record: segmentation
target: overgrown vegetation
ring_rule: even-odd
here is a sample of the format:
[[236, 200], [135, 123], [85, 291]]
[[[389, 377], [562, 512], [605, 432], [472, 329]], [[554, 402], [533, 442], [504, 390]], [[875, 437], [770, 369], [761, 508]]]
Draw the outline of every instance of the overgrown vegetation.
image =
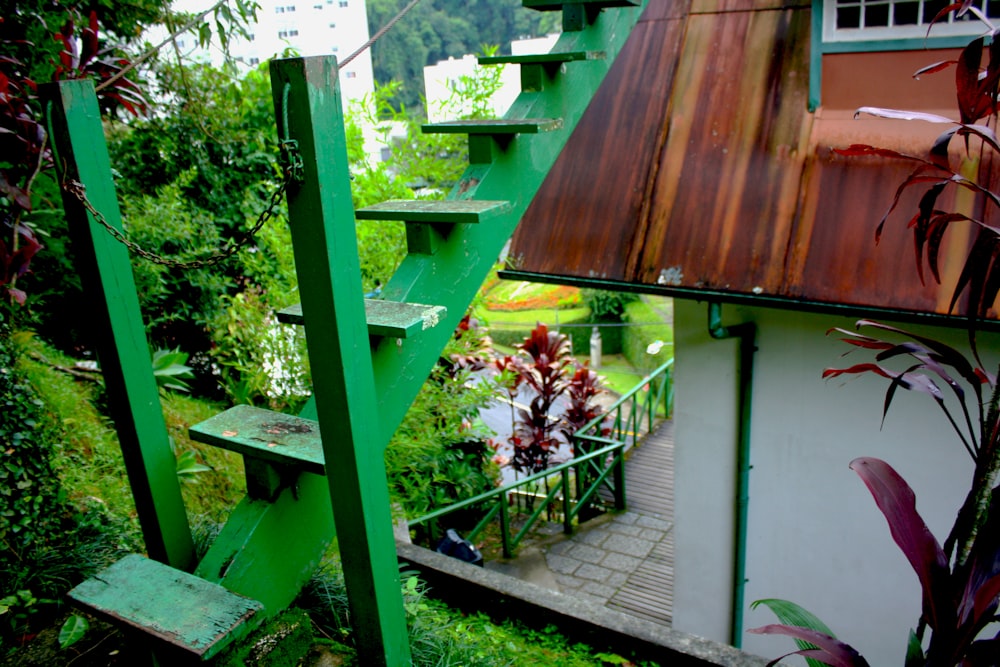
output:
[[[84, 330], [91, 314], [79, 284], [33, 84], [52, 75], [108, 78], [127, 64], [112, 58], [107, 35], [129, 42], [143, 26], [164, 19], [160, 7], [141, 2], [107, 16], [87, 15], [74, 3], [0, 5], [0, 130], [19, 117], [17, 132], [0, 131], [2, 147], [20, 142], [0, 158], [0, 293], [6, 295], [0, 316], [14, 321], [19, 334], [0, 328], [0, 623], [0, 656], [11, 652], [38, 627], [52, 621], [65, 590], [127, 551], [142, 551], [135, 513], [115, 432], [106, 416], [108, 400]], [[290, 237], [281, 206], [245, 250], [213, 266], [180, 267], [134, 258], [133, 267], [148, 337], [157, 353], [152, 358], [188, 515], [219, 523], [244, 492], [242, 461], [238, 455], [189, 441], [186, 428], [219, 412], [222, 401], [250, 403], [295, 413], [310, 391], [309, 371], [302, 328], [276, 325], [275, 311], [298, 301]], [[205, 257], [238, 238], [267, 206], [279, 182], [268, 77], [264, 67], [238, 80], [229, 69], [174, 64], [156, 55], [148, 64], [147, 101], [127, 79], [108, 87], [101, 104], [136, 110], [153, 99], [170, 102], [145, 118], [109, 119], [106, 126], [127, 237], [151, 253], [181, 262]], [[485, 332], [465, 320], [385, 454], [393, 496], [410, 514], [420, 514], [495, 487], [498, 473], [477, 412], [494, 394], [496, 386], [474, 374], [487, 364]], [[357, 207], [392, 198], [438, 197], [456, 182], [465, 162], [467, 144], [456, 135], [423, 135], [418, 118], [398, 106], [401, 83], [387, 83], [348, 114], [349, 154]], [[596, 664], [585, 647], [569, 647], [556, 633], [492, 626], [483, 616], [465, 618], [426, 598], [416, 579], [406, 578], [406, 601], [418, 664], [518, 664], [524, 659], [559, 665]], [[364, 290], [372, 291], [390, 278], [405, 251], [404, 225], [362, 222], [357, 227]], [[491, 67], [459, 82], [450, 101], [457, 117], [484, 117], [501, 72]], [[596, 377], [581, 368], [566, 383], [575, 383], [573, 424], [591, 414]], [[364, 152], [361, 127], [375, 127], [392, 150], [389, 161], [375, 165]], [[240, 2], [236, 13], [220, 14], [222, 3], [213, 7], [220, 24], [207, 32], [218, 37], [243, 25], [253, 6]], [[86, 627], [73, 621], [67, 636], [77, 641]], [[579, 302], [579, 294], [568, 289], [564, 306]], [[481, 13], [509, 11], [489, 5]], [[51, 31], [66, 26], [53, 42]]]
[[[523, 624], [510, 622], [494, 623], [483, 613], [465, 615], [430, 597], [426, 587], [414, 573], [403, 571], [402, 578], [403, 596], [414, 666], [463, 665], [481, 667], [548, 665], [555, 667], [594, 667], [602, 665], [626, 665], [652, 667], [650, 663], [635, 663], [620, 655], [595, 651], [586, 645], [567, 640], [554, 626], [531, 628]], [[308, 610], [315, 626], [322, 634], [338, 644], [351, 646], [352, 634], [347, 603], [347, 597], [339, 562], [333, 560], [317, 573], [298, 600], [298, 604]], [[334, 645], [334, 652], [351, 659], [351, 652]]]

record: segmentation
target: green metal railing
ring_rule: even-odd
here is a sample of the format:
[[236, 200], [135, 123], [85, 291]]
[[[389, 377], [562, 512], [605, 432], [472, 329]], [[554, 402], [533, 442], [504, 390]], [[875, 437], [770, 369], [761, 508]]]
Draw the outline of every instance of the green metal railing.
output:
[[[584, 508], [591, 504], [602, 485], [612, 493], [616, 510], [625, 510], [624, 451], [652, 430], [658, 417], [667, 418], [672, 414], [672, 358], [649, 374], [631, 390], [622, 396], [603, 413], [577, 431], [573, 437], [575, 458], [501, 487], [435, 511], [409, 522], [410, 527], [424, 526], [433, 542], [439, 534], [440, 519], [454, 512], [475, 507], [488, 507], [486, 514], [465, 538], [472, 542], [499, 516], [501, 546], [504, 558], [511, 558], [517, 546], [546, 512], [551, 516], [556, 509], [560, 510], [564, 533], [572, 534], [573, 522]], [[510, 499], [526, 496], [531, 500], [525, 504], [528, 515], [517, 530], [513, 532]], [[536, 496], [535, 489], [544, 488], [544, 492]]]

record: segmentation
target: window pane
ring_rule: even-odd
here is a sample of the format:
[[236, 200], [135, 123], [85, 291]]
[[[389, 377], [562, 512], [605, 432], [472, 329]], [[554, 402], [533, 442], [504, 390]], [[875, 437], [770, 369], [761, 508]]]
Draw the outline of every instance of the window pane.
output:
[[837, 29], [860, 28], [860, 7], [856, 6], [851, 7], [838, 7], [837, 12]]
[[[930, 24], [936, 15], [949, 4], [948, 0], [925, 0], [923, 10], [923, 24]], [[948, 21], [946, 16], [940, 23], [944, 23]]]
[[864, 22], [864, 27], [884, 27], [889, 25], [889, 4], [870, 4], [865, 7]]
[[917, 25], [919, 17], [919, 2], [913, 1], [897, 2], [893, 4], [893, 25]]

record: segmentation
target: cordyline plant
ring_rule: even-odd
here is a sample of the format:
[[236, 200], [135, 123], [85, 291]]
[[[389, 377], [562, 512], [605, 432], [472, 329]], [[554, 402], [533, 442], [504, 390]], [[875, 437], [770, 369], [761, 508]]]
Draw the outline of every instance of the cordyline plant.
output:
[[[913, 228], [918, 274], [922, 282], [924, 258], [934, 279], [939, 282], [939, 255], [944, 234], [954, 222], [971, 224], [978, 229], [950, 301], [952, 310], [964, 292], [968, 305], [971, 358], [937, 340], [868, 320], [858, 321], [858, 332], [835, 329], [850, 346], [872, 352], [875, 360], [823, 372], [826, 378], [849, 374], [875, 374], [890, 381], [883, 406], [883, 419], [899, 389], [927, 394], [938, 404], [975, 466], [969, 491], [942, 546], [917, 512], [914, 492], [890, 465], [876, 458], [857, 458], [849, 464], [868, 488], [889, 525], [892, 536], [916, 574], [922, 590], [922, 611], [910, 636], [904, 666], [983, 666], [1000, 664], [999, 604], [1000, 590], [1000, 390], [996, 373], [985, 370], [976, 346], [976, 322], [990, 311], [1000, 290], [1000, 227], [996, 222], [1000, 192], [951, 168], [947, 153], [953, 138], [961, 137], [967, 151], [973, 142], [982, 147], [984, 165], [1000, 156], [1000, 144], [995, 133], [1000, 72], [1000, 43], [991, 27], [993, 41], [987, 48], [982, 37], [965, 46], [957, 61], [937, 63], [921, 70], [918, 75], [955, 65], [959, 122], [937, 115], [865, 107], [858, 111], [881, 117], [947, 123], [951, 126], [934, 142], [926, 158], [865, 145], [855, 145], [837, 152], [849, 156], [872, 155], [915, 162], [916, 168], [898, 188], [889, 210], [878, 225], [876, 239], [905, 191], [915, 187], [925, 188], [909, 224]], [[749, 630], [754, 633], [787, 635], [795, 639], [810, 665], [862, 666], [868, 664], [858, 652], [835, 637], [816, 617], [793, 603], [781, 600], [761, 600], [783, 623]], [[940, 196], [951, 187], [972, 191], [981, 203], [979, 214], [937, 209]], [[987, 21], [968, 1], [944, 8], [935, 21], [949, 13], [970, 11]], [[885, 365], [894, 361], [902, 369]]]
[[[510, 439], [514, 452], [511, 464], [517, 472], [537, 473], [548, 468], [551, 455], [562, 443], [560, 435], [572, 444], [572, 436], [579, 428], [601, 414], [601, 407], [593, 401], [602, 391], [597, 374], [588, 368], [575, 362], [571, 354], [568, 337], [561, 333], [549, 331], [546, 325], [540, 323], [517, 349], [521, 354], [496, 360], [493, 366], [507, 378], [500, 381], [511, 398], [513, 429]], [[529, 388], [533, 395], [527, 408], [514, 406], [513, 400], [523, 386]], [[560, 414], [555, 413], [558, 399], [563, 399], [565, 406]]]

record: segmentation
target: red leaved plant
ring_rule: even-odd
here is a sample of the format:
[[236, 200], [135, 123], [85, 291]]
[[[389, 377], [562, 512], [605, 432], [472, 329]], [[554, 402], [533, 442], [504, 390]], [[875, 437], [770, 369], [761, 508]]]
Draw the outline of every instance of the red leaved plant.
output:
[[[943, 236], [953, 222], [971, 223], [978, 229], [951, 297], [951, 311], [965, 292], [968, 299], [969, 334], [974, 362], [957, 350], [934, 339], [863, 319], [856, 326], [890, 334], [888, 339], [835, 328], [848, 344], [874, 353], [874, 360], [824, 372], [824, 377], [872, 373], [890, 380], [883, 407], [883, 419], [899, 389], [925, 393], [936, 402], [976, 465], [969, 491], [942, 547], [917, 512], [914, 492], [892, 466], [876, 458], [856, 458], [850, 465], [866, 485], [888, 523], [893, 538], [918, 577], [922, 592], [922, 610], [907, 649], [905, 667], [932, 666], [939, 667], [996, 665], [1000, 659], [1000, 631], [990, 637], [989, 625], [1000, 622], [1000, 485], [1000, 390], [996, 375], [984, 370], [975, 345], [976, 321], [989, 313], [1000, 291], [1000, 227], [990, 219], [1000, 207], [1000, 193], [952, 169], [947, 156], [952, 138], [962, 136], [967, 150], [971, 139], [978, 140], [984, 153], [1000, 153], [1000, 144], [994, 131], [1000, 82], [1000, 41], [994, 31], [986, 65], [982, 66], [985, 44], [983, 37], [970, 42], [955, 62], [936, 63], [919, 71], [918, 75], [955, 65], [959, 121], [924, 113], [865, 107], [857, 111], [881, 117], [951, 124], [950, 128], [937, 138], [925, 158], [866, 145], [855, 145], [837, 152], [850, 156], [873, 155], [915, 162], [918, 166], [902, 183], [876, 230], [876, 240], [907, 188], [926, 187], [908, 224], [913, 229], [918, 277], [924, 281], [924, 260], [936, 282], [940, 282], [939, 259]], [[764, 600], [783, 623], [750, 629], [750, 633], [791, 635], [811, 665], [864, 666], [868, 664], [858, 652], [839, 640], [804, 609], [786, 601]], [[979, 216], [936, 208], [941, 195], [949, 186], [970, 190], [981, 203]], [[967, 0], [944, 8], [935, 20], [955, 11], [980, 14]], [[902, 364], [901, 370], [885, 365], [890, 359]]]
[[[6, 201], [0, 203], [0, 293], [23, 305], [27, 294], [16, 286], [17, 280], [29, 272], [31, 260], [42, 247], [31, 228], [22, 219], [32, 208], [32, 185], [42, 171], [52, 167], [51, 139], [47, 134], [36, 97], [37, 85], [28, 75], [26, 65], [10, 55], [0, 55], [0, 153], [3, 157], [0, 167], [0, 194]], [[120, 107], [136, 115], [146, 112], [146, 103], [138, 86], [122, 75], [129, 62], [123, 59], [110, 57], [111, 49], [99, 50], [98, 19], [95, 12], [91, 12], [87, 25], [76, 39], [74, 21], [68, 20], [53, 39], [62, 46], [53, 76], [54, 80], [66, 79], [93, 78], [100, 92], [99, 99], [104, 111], [113, 111]], [[15, 42], [0, 39], [0, 50], [11, 52]]]

